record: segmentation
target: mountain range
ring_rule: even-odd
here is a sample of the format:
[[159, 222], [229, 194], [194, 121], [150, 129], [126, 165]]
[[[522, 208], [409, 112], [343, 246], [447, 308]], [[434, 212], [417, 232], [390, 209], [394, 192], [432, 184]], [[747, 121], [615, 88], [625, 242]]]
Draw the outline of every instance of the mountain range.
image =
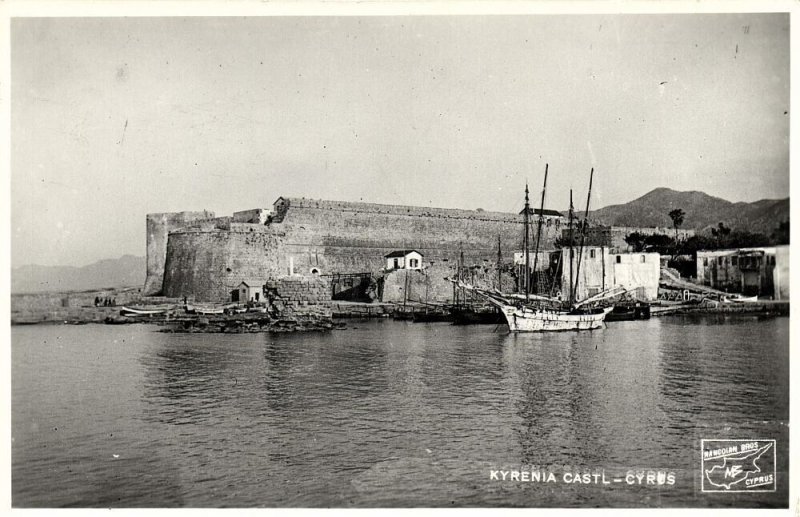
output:
[[146, 273], [146, 263], [145, 258], [131, 255], [125, 255], [117, 259], [105, 259], [83, 267], [61, 266], [50, 266], [28, 265], [11, 269], [11, 293], [19, 293], [56, 292], [125, 287], [140, 287], [144, 284]]
[[672, 221], [668, 214], [675, 209], [682, 209], [685, 213], [684, 221], [680, 227], [705, 232], [717, 227], [720, 222], [731, 229], [762, 233], [769, 236], [781, 222], [788, 221], [790, 214], [789, 198], [773, 200], [762, 200], [748, 203], [744, 202], [732, 202], [697, 191], [680, 192], [667, 188], [658, 188], [626, 204], [608, 206], [588, 213], [590, 223], [617, 226], [672, 227]]

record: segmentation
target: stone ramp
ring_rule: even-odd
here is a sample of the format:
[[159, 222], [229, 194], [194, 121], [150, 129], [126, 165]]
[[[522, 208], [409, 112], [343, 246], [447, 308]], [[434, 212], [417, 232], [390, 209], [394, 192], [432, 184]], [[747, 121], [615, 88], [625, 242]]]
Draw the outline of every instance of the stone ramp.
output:
[[675, 289], [688, 290], [693, 292], [711, 295], [728, 295], [731, 294], [714, 289], [710, 287], [696, 284], [680, 278], [679, 274], [675, 269], [661, 267], [659, 285], [663, 287]]

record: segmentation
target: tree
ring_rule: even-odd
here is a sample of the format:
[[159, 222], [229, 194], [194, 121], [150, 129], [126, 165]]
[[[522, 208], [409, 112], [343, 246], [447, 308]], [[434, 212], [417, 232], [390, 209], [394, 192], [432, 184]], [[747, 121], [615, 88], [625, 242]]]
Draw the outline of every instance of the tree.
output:
[[784, 244], [789, 244], [790, 232], [790, 226], [789, 219], [780, 223], [773, 232], [771, 236], [774, 243], [779, 245]]
[[644, 250], [652, 252], [654, 251], [664, 255], [671, 255], [675, 253], [675, 247], [676, 249], [675, 241], [667, 235], [661, 234], [653, 234], [645, 237], [644, 242]]
[[[554, 248], [559, 249], [566, 248], [570, 246], [570, 240], [568, 236], [562, 236], [555, 239], [554, 244], [553, 243]], [[580, 243], [580, 235], [573, 235], [572, 244], [573, 247], [578, 247]]]
[[634, 252], [640, 252], [644, 250], [646, 236], [638, 232], [634, 232], [627, 235], [624, 239], [627, 244], [632, 247]]
[[669, 212], [669, 216], [672, 220], [675, 231], [675, 237], [677, 241], [677, 231], [679, 227], [683, 224], [686, 213], [680, 208], [677, 208]]
[[719, 238], [723, 238], [731, 234], [731, 228], [725, 226], [723, 222], [718, 223], [718, 228], [712, 228], [711, 230], [712, 236]]

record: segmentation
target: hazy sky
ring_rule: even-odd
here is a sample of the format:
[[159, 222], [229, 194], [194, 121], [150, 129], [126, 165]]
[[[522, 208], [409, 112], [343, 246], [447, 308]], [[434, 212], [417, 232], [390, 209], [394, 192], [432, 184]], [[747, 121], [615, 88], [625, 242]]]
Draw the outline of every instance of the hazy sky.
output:
[[242, 209], [269, 207], [278, 195], [504, 211], [520, 210], [525, 180], [538, 197], [546, 161], [550, 164], [548, 207], [565, 209], [571, 187], [583, 201], [590, 168], [596, 168], [592, 207], [627, 202], [657, 187], [703, 191], [735, 202], [789, 196], [789, 17], [785, 14], [659, 15], [195, 18], [81, 18], [13, 19], [11, 24], [12, 264], [79, 265], [128, 253], [145, 255], [145, 213], [209, 209], [223, 216]]

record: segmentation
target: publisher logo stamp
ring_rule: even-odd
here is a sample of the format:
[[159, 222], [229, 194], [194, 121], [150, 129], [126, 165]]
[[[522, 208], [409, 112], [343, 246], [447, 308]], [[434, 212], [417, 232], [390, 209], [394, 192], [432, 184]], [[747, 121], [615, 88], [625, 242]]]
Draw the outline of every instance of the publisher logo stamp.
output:
[[776, 492], [776, 440], [741, 440], [723, 439], [707, 440], [703, 439], [701, 443], [702, 458], [701, 463], [702, 475], [701, 492]]

